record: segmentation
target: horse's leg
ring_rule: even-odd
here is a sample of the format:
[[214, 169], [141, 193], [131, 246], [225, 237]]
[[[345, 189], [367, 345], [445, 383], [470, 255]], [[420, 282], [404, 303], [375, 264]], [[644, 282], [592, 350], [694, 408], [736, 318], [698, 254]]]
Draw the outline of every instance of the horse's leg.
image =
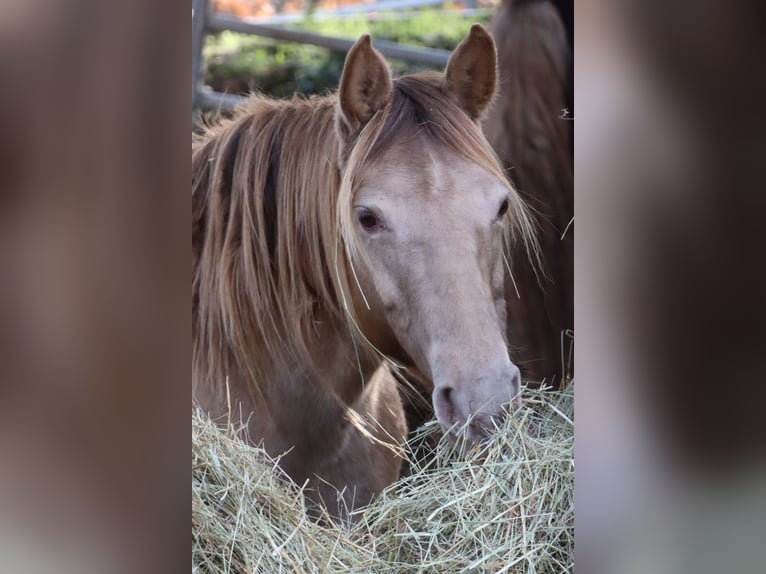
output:
[[396, 381], [386, 367], [380, 367], [366, 384], [364, 391], [348, 413], [351, 423], [347, 425], [342, 442], [335, 454], [316, 474], [322, 478], [315, 481], [315, 488], [333, 517], [344, 521], [348, 520], [349, 512], [366, 505], [387, 486], [399, 479], [403, 459], [401, 446], [406, 439], [407, 429], [404, 412]]

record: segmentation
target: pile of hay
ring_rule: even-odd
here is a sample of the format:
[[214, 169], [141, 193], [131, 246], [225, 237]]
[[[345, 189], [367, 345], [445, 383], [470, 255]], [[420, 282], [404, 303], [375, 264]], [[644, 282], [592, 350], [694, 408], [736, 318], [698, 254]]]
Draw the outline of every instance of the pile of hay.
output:
[[[263, 451], [246, 446], [229, 432], [218, 429], [197, 412], [192, 418], [192, 564], [194, 573], [287, 572], [570, 572], [573, 568], [574, 513], [574, 468], [573, 451], [574, 417], [573, 384], [561, 392], [525, 391], [526, 404], [516, 416], [510, 418], [483, 448], [459, 455], [444, 440], [438, 444], [435, 459], [392, 486], [363, 511], [352, 527], [322, 526], [309, 519], [299, 489], [281, 476], [273, 461]], [[421, 434], [439, 433], [436, 423], [422, 428]]]

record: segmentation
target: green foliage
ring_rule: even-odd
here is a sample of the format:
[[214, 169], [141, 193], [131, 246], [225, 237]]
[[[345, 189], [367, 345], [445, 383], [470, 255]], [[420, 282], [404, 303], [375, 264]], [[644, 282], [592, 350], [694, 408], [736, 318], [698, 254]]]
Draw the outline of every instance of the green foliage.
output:
[[[227, 31], [208, 38], [204, 51], [206, 66], [206, 83], [219, 91], [235, 94], [246, 92], [254, 89], [275, 97], [288, 97], [297, 91], [304, 94], [323, 93], [336, 87], [341, 73], [345, 54], [314, 46], [273, 41], [266, 39]], [[310, 18], [288, 27], [306, 30], [329, 36], [357, 39], [363, 33], [370, 33], [374, 41], [383, 40], [415, 46], [452, 50], [463, 37], [474, 22], [489, 23], [489, 13], [468, 19], [455, 12], [440, 10], [423, 10], [403, 19], [401, 12], [370, 22], [363, 16], [338, 20], [315, 20]], [[428, 67], [395, 60], [389, 60], [395, 75], [422, 70]]]

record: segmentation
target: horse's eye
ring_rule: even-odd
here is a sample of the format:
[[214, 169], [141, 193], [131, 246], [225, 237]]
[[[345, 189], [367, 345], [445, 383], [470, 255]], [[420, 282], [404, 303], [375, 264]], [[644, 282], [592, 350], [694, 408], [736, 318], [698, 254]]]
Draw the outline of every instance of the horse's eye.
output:
[[502, 219], [506, 214], [508, 210], [509, 206], [509, 201], [507, 197], [502, 203], [499, 209], [497, 216], [498, 219]]
[[380, 220], [376, 214], [372, 211], [368, 209], [360, 209], [357, 214], [357, 218], [360, 224], [365, 230], [370, 231], [374, 231], [382, 228], [382, 224]]

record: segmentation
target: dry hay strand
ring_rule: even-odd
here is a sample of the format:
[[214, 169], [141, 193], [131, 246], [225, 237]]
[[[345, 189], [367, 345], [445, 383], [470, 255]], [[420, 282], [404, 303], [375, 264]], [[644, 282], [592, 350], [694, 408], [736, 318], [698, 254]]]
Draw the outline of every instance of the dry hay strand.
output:
[[[574, 522], [574, 384], [561, 391], [525, 389], [525, 404], [513, 417], [509, 417], [484, 445], [463, 453], [443, 439], [436, 444], [435, 457], [387, 489], [370, 506], [357, 512], [355, 523], [350, 527], [321, 525], [308, 517], [300, 489], [280, 472], [275, 461], [260, 449], [249, 447], [236, 438], [234, 430], [218, 428], [197, 411], [192, 415], [192, 564], [194, 573], [275, 572], [523, 572], [528, 573], [569, 572], [573, 571]], [[441, 433], [436, 422], [425, 425], [413, 440], [422, 441]]]

